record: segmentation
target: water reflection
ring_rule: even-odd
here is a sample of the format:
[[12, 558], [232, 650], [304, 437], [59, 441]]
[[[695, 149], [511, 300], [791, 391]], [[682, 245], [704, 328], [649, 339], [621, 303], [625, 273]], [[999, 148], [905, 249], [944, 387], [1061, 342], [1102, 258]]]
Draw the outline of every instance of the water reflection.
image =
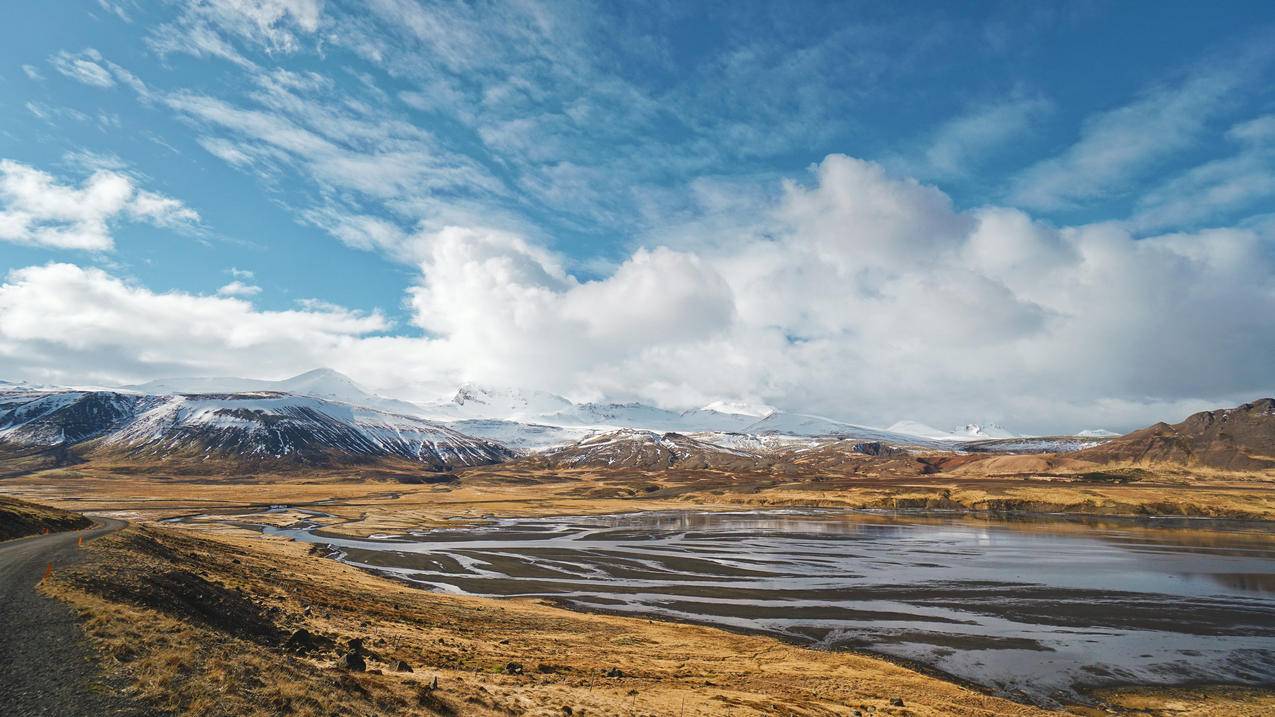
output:
[[664, 617], [763, 632], [819, 647], [863, 649], [914, 660], [1016, 697], [1043, 704], [1075, 699], [1079, 687], [1121, 683], [1216, 682], [1266, 685], [1275, 682], [1275, 543], [1264, 528], [1234, 524], [1210, 532], [1186, 521], [1162, 530], [1133, 521], [1063, 519], [1000, 521], [982, 518], [806, 511], [777, 511], [758, 513], [649, 513], [611, 516], [500, 520], [486, 526], [433, 530], [386, 540], [350, 540], [324, 537], [307, 528], [282, 532], [301, 539], [332, 544], [342, 560], [448, 592], [488, 595], [550, 597], [576, 607]]

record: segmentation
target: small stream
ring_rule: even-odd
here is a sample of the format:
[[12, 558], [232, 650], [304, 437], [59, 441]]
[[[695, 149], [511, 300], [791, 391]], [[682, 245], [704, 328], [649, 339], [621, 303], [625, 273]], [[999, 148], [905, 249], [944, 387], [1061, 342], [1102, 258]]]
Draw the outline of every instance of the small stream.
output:
[[1201, 521], [1139, 521], [1030, 518], [1017, 520], [831, 511], [771, 511], [743, 513], [644, 513], [606, 516], [502, 519], [483, 526], [448, 528], [355, 540], [326, 536], [311, 522], [267, 532], [332, 546], [342, 561], [444, 592], [499, 597], [545, 597], [579, 609], [654, 616], [769, 634], [816, 648], [860, 650], [912, 661], [1013, 698], [1048, 706], [1084, 700], [1084, 690], [1099, 686], [1198, 683], [1275, 685], [1275, 541], [1268, 526]]

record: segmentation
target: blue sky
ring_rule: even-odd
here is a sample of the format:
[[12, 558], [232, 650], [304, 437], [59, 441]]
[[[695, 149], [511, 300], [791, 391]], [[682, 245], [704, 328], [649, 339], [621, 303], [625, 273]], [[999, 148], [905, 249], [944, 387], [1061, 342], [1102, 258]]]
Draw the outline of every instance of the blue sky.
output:
[[[16, 378], [107, 382], [225, 371], [276, 376], [324, 363], [379, 389], [424, 394], [465, 379], [678, 405], [720, 400], [802, 407], [864, 422], [989, 416], [1048, 428], [1088, 419], [1116, 426], [1273, 388], [1269, 372], [1244, 356], [1273, 347], [1272, 325], [1251, 315], [1272, 306], [1269, 266], [1275, 190], [1275, 10], [1267, 3], [552, 3], [440, 4], [399, 0], [212, 0], [197, 2], [11, 2], [0, 30], [0, 154], [8, 184], [0, 203], [0, 253], [13, 319], [0, 321], [0, 367]], [[32, 302], [52, 296], [71, 312], [79, 295], [121, 324], [173, 328], [75, 340], [76, 324], [49, 327]], [[1158, 337], [1166, 282], [1188, 303], [1170, 344]], [[1090, 292], [1099, 271], [1134, 271], [1126, 294]], [[828, 388], [841, 370], [878, 376], [878, 388]], [[182, 311], [239, 328], [199, 331], [176, 320]], [[1168, 368], [1134, 370], [1169, 353]]]

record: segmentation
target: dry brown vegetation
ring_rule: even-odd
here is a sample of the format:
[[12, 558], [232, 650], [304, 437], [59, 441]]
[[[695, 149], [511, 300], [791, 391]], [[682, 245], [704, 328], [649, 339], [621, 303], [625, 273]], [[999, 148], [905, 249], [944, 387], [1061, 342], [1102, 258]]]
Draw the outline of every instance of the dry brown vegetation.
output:
[[51, 507], [18, 500], [0, 497], [0, 541], [47, 532], [58, 532], [85, 528], [92, 525], [92, 521], [79, 514]]
[[[115, 671], [132, 678], [140, 697], [162, 709], [185, 715], [568, 714], [615, 715], [851, 715], [853, 710], [898, 715], [1034, 715], [1041, 710], [988, 696], [871, 657], [804, 650], [768, 638], [741, 636], [712, 629], [627, 618], [579, 614], [537, 603], [442, 596], [381, 579], [312, 555], [300, 544], [236, 534], [136, 527], [91, 544], [89, 561], [56, 575], [44, 588], [84, 613], [87, 632]], [[364, 641], [369, 668], [382, 673], [344, 671], [335, 666], [342, 645], [355, 636]], [[301, 656], [285, 648], [289, 636], [303, 627], [315, 636], [316, 649]], [[394, 671], [400, 659], [414, 668], [412, 673]], [[438, 690], [427, 688], [438, 675]]]
[[[552, 515], [678, 509], [715, 510], [784, 506], [1011, 510], [1123, 515], [1189, 515], [1275, 520], [1275, 479], [1268, 474], [1114, 465], [1101, 467], [1045, 456], [859, 457], [827, 471], [796, 474], [699, 470], [554, 470], [514, 464], [472, 469], [427, 485], [373, 469], [225, 477], [129, 473], [124, 466], [74, 466], [3, 480], [0, 491], [68, 508], [114, 514], [140, 525], [91, 545], [89, 562], [58, 574], [44, 588], [80, 610], [110, 669], [132, 679], [140, 695], [164, 710], [187, 715], [475, 714], [579, 715], [811, 715], [896, 714], [939, 715], [1043, 714], [1037, 709], [987, 696], [873, 657], [805, 650], [765, 638], [646, 620], [574, 613], [543, 604], [443, 596], [390, 581], [309, 554], [305, 546], [230, 528], [212, 521], [186, 527], [158, 527], [159, 518], [205, 514], [221, 517], [252, 513], [252, 522], [292, 522], [298, 513], [259, 514], [270, 505], [308, 506], [332, 514], [328, 531], [364, 535], [497, 515]], [[1254, 715], [1275, 713], [1275, 697], [1266, 692], [1204, 688], [1187, 690], [1121, 690], [1102, 695], [1109, 708], [1135, 715]], [[340, 644], [353, 636], [365, 639], [375, 674], [335, 669]], [[302, 627], [319, 637], [320, 649], [300, 656], [282, 648], [289, 635]], [[409, 662], [414, 673], [394, 672], [397, 660]], [[521, 674], [506, 674], [510, 661], [521, 665]], [[437, 674], [440, 690], [423, 690]], [[613, 667], [624, 677], [603, 676]]]
[[[194, 528], [135, 527], [89, 544], [87, 561], [58, 573], [41, 588], [76, 607], [109, 672], [130, 679], [139, 699], [175, 715], [662, 715], [934, 715], [1044, 715], [1046, 711], [996, 698], [873, 657], [807, 650], [770, 639], [650, 620], [574, 613], [537, 602], [444, 596], [374, 576], [312, 554], [307, 545], [220, 527]], [[1166, 690], [1118, 690], [1103, 694], [1104, 708], [1073, 708], [1077, 714], [1192, 715], [1265, 715], [1275, 708], [1275, 694], [1253, 690], [1195, 688]], [[364, 641], [368, 672], [349, 671], [336, 666], [351, 637]], [[312, 634], [312, 648], [299, 654], [287, 645], [301, 628]], [[414, 671], [396, 671], [399, 660]]]

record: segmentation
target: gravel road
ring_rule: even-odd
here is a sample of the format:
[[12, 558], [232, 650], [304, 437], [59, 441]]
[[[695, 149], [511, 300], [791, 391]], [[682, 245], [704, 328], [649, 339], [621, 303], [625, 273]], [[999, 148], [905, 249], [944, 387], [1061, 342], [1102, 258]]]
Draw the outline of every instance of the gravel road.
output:
[[121, 529], [125, 522], [97, 517], [95, 527], [79, 531], [41, 535], [0, 542], [0, 715], [75, 717], [142, 717], [155, 714], [122, 695], [117, 687], [103, 677], [70, 607], [41, 595], [34, 590], [50, 562], [55, 570], [79, 559], [78, 539], [88, 540]]

